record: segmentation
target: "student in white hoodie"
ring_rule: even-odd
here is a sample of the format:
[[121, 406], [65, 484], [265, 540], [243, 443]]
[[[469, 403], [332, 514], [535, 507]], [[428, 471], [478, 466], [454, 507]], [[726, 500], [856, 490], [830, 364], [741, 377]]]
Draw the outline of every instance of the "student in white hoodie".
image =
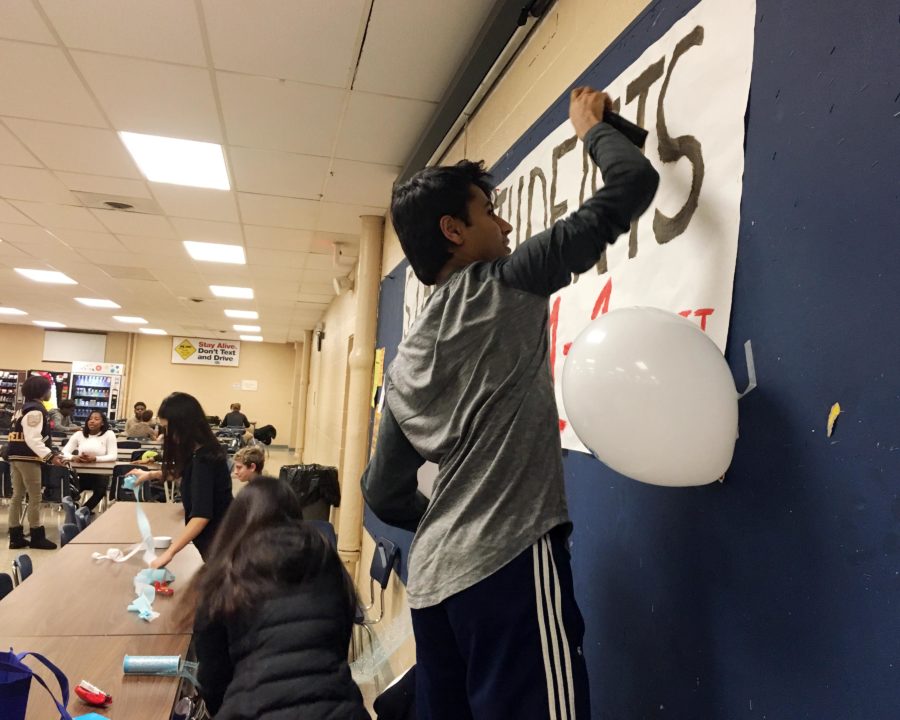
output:
[[[77, 455], [77, 463], [108, 462], [118, 460], [117, 442], [115, 432], [110, 429], [107, 417], [101, 411], [94, 411], [87, 418], [83, 431], [74, 433], [69, 439], [63, 450], [64, 459], [71, 460]], [[90, 489], [94, 492], [85, 504], [92, 512], [102, 499], [106, 491], [107, 481], [106, 476], [81, 474], [79, 478], [82, 490]]]

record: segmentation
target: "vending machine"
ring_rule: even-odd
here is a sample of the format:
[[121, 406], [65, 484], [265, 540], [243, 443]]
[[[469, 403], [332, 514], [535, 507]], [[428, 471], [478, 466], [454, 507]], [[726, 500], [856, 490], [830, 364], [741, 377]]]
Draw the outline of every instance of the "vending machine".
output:
[[51, 395], [49, 401], [49, 409], [53, 409], [58, 407], [60, 401], [69, 397], [70, 383], [71, 373], [67, 371], [63, 372], [59, 371], [51, 371], [39, 369], [33, 369], [28, 371], [28, 377], [35, 376], [42, 376], [51, 381]]
[[124, 365], [116, 363], [104, 363], [77, 361], [72, 364], [72, 383], [69, 397], [76, 402], [73, 417], [77, 423], [84, 423], [92, 411], [99, 410], [105, 413], [111, 422], [117, 419]]
[[22, 404], [23, 400], [21, 388], [26, 378], [26, 373], [24, 370], [0, 369], [0, 409], [14, 410]]

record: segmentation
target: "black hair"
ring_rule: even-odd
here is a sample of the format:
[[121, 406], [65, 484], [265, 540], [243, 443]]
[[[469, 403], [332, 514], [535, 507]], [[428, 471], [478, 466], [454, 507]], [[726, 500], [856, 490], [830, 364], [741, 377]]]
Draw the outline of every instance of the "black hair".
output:
[[439, 272], [452, 256], [450, 250], [451, 244], [440, 228], [440, 218], [447, 215], [463, 220], [469, 226], [468, 204], [472, 197], [472, 186], [479, 187], [489, 198], [494, 190], [490, 174], [485, 170], [483, 162], [463, 161], [451, 166], [437, 166], [425, 168], [403, 183], [394, 187], [391, 203], [391, 219], [403, 250], [418, 279], [426, 285], [435, 285]]
[[209, 457], [223, 457], [225, 453], [205, 419], [205, 413], [198, 400], [190, 394], [174, 391], [161, 402], [158, 412], [158, 417], [167, 421], [167, 429], [164, 435], [163, 452], [166, 472], [178, 477], [190, 461], [195, 451], [200, 452]]
[[65, 409], [75, 409], [76, 405], [75, 401], [71, 399], [64, 399], [59, 402], [58, 407], [60, 410]]
[[83, 429], [83, 435], [87, 438], [90, 434], [88, 426], [88, 422], [93, 415], [96, 414], [100, 415], [102, 423], [99, 432], [101, 436], [109, 430], [109, 422], [105, 413], [99, 410], [92, 410], [85, 420], [85, 423]]
[[134, 404], [134, 409], [135, 409], [139, 406], [143, 406], [144, 408], [148, 407], [146, 405], [146, 403], [139, 401], [135, 403]]
[[22, 385], [22, 393], [25, 400], [41, 400], [46, 393], [51, 389], [51, 380], [41, 375], [35, 375], [27, 378]]
[[196, 604], [202, 608], [203, 618], [208, 621], [228, 621], [238, 614], [258, 607], [260, 602], [275, 595], [281, 587], [300, 584], [328, 574], [340, 589], [343, 601], [340, 610], [345, 614], [348, 627], [352, 622], [356, 605], [355, 589], [335, 550], [319, 531], [302, 520], [302, 511], [298, 498], [289, 485], [280, 479], [262, 476], [236, 495], [224, 517], [210, 552], [207, 564], [199, 570], [191, 584], [189, 591], [198, 595]]

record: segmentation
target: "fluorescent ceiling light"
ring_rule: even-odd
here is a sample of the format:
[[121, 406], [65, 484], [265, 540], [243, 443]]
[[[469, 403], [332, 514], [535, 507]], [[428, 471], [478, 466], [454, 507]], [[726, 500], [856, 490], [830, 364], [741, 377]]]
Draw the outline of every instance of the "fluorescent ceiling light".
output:
[[0, 307], [0, 315], [27, 315], [26, 312], [16, 308], [10, 307]]
[[237, 324], [233, 325], [233, 330], [240, 332], [258, 333], [261, 329], [261, 327], [257, 325], [250, 325]]
[[32, 323], [41, 327], [50, 328], [65, 328], [66, 326], [64, 324], [54, 321], [36, 320]]
[[215, 296], [219, 297], [239, 299], [254, 299], [254, 293], [252, 288], [228, 286], [209, 285], [210, 290]]
[[263, 342], [263, 337], [259, 335], [245, 335], [240, 335], [240, 339], [244, 341], [257, 342]]
[[86, 306], [96, 308], [106, 308], [117, 309], [121, 307], [119, 304], [107, 299], [93, 298], [75, 298], [76, 301]]
[[138, 328], [141, 333], [155, 335], [165, 335], [167, 334], [164, 330], [155, 328], [142, 328]]
[[155, 182], [223, 190], [229, 190], [230, 186], [221, 145], [205, 142], [128, 132], [119, 132], [118, 134], [141, 171], [148, 180]]
[[60, 272], [56, 271], [33, 269], [14, 268], [16, 272], [25, 277], [38, 282], [75, 285], [77, 282]]
[[183, 243], [187, 251], [194, 260], [209, 262], [214, 262], [245, 265], [246, 260], [243, 246], [237, 245], [189, 241], [184, 241]]
[[224, 312], [227, 317], [237, 319], [247, 319], [256, 320], [259, 316], [257, 311], [247, 310], [226, 309]]
[[146, 324], [149, 322], [142, 317], [132, 316], [113, 316], [114, 319], [120, 322], [128, 324]]

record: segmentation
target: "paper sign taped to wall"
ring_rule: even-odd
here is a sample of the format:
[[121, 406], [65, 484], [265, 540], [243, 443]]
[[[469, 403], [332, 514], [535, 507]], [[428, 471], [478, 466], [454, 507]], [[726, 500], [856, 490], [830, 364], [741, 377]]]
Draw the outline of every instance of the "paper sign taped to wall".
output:
[[244, 391], [258, 391], [258, 380], [242, 380], [240, 385], [240, 389]]
[[[736, 261], [744, 162], [744, 123], [752, 66], [756, 0], [736, 0], [727, 3], [703, 0], [606, 87], [619, 114], [649, 130], [644, 152], [660, 175], [660, 187], [651, 206], [614, 245], [610, 246], [596, 265], [550, 299], [550, 361], [555, 380], [562, 443], [565, 448], [587, 452], [566, 420], [560, 384], [565, 356], [571, 343], [592, 319], [612, 309], [633, 306], [658, 307], [687, 317], [707, 332], [723, 352], [726, 344]], [[500, 177], [494, 201], [498, 214], [514, 226], [510, 241], [514, 248], [574, 210], [604, 182], [567, 119], [543, 138], [512, 170]], [[405, 335], [434, 288], [422, 287], [408, 267], [404, 296], [403, 320]], [[516, 145], [507, 154], [517, 155]]]

